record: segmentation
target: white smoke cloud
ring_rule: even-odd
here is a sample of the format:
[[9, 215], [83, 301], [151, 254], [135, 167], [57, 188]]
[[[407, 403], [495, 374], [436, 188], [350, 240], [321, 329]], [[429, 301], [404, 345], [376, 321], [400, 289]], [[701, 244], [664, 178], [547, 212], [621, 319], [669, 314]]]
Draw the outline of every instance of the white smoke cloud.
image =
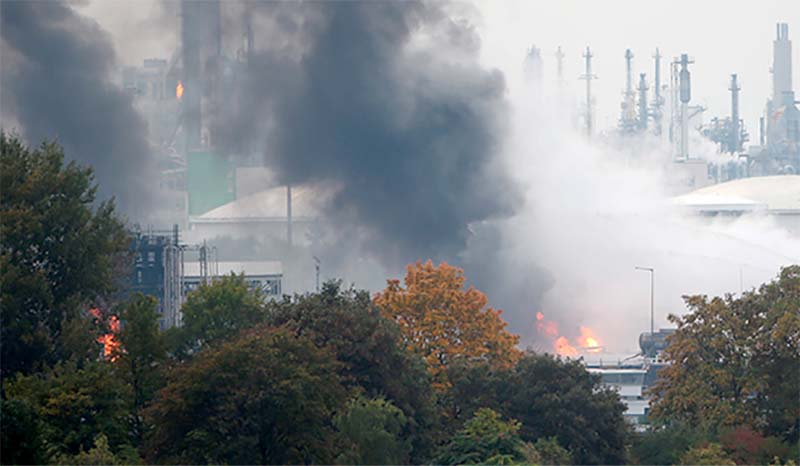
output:
[[[514, 108], [514, 132], [507, 144], [505, 163], [526, 188], [525, 206], [502, 227], [502, 240], [515, 257], [528, 257], [549, 273], [552, 283], [539, 302], [515, 302], [505, 311], [513, 316], [514, 330], [523, 335], [523, 342], [550, 351], [549, 342], [535, 334], [535, 312], [540, 311], [560, 324], [561, 333], [571, 338], [579, 334], [579, 325], [593, 328], [611, 353], [637, 352], [637, 335], [649, 328], [649, 274], [634, 269], [638, 266], [655, 268], [655, 328], [667, 325], [667, 313], [685, 313], [682, 294], [720, 295], [750, 289], [774, 277], [782, 266], [800, 262], [800, 241], [768, 216], [750, 216], [719, 221], [698, 218], [677, 210], [670, 201], [674, 189], [669, 185], [671, 166], [668, 149], [651, 141], [632, 140], [616, 141], [628, 146], [621, 149], [601, 141], [589, 143], [560, 110], [559, 97], [536, 97], [522, 87], [511, 89], [511, 101]], [[516, 273], [512, 265], [505, 271], [509, 275]]]

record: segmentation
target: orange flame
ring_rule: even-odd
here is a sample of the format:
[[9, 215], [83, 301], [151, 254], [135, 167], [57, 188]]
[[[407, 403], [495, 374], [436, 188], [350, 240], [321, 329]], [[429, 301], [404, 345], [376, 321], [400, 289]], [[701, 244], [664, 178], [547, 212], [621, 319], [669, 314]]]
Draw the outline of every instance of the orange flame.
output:
[[179, 101], [181, 99], [184, 92], [184, 87], [181, 81], [178, 81], [176, 88], [176, 97]]
[[578, 357], [578, 352], [576, 348], [570, 345], [568, 340], [566, 337], [560, 336], [554, 341], [554, 346], [556, 353], [563, 356], [574, 357]]
[[601, 344], [599, 340], [591, 329], [587, 327], [582, 326], [580, 327], [581, 335], [578, 339], [579, 346], [585, 349], [589, 352], [598, 352], [602, 351]]
[[575, 339], [574, 347], [570, 342], [568, 338], [560, 334], [557, 322], [546, 320], [542, 312], [536, 312], [536, 327], [538, 332], [552, 339], [555, 353], [562, 356], [575, 357], [579, 356], [579, 349], [588, 352], [601, 352], [603, 349], [599, 339], [594, 333], [591, 328], [582, 326], [580, 328], [581, 335]]
[[[103, 357], [113, 362], [117, 360], [119, 356], [119, 350], [121, 346], [120, 342], [116, 337], [120, 330], [120, 323], [117, 316], [111, 315], [108, 319], [108, 324], [110, 332], [97, 338], [97, 342], [103, 345]], [[101, 313], [99, 309], [95, 308], [91, 308], [89, 311], [94, 318], [101, 320]]]
[[558, 326], [557, 322], [544, 320], [544, 316], [541, 312], [537, 312], [536, 315], [537, 322], [536, 324], [538, 332], [554, 338], [559, 335]]

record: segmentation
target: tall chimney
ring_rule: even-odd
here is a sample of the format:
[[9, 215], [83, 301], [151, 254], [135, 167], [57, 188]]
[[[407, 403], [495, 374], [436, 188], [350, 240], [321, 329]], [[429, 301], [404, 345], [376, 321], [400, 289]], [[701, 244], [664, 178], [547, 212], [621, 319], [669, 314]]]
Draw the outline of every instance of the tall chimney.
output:
[[682, 160], [686, 160], [690, 157], [688, 151], [689, 143], [688, 103], [691, 101], [691, 92], [690, 73], [687, 66], [692, 63], [687, 54], [682, 54], [680, 59], [679, 84], [679, 98], [681, 105], [680, 109], [681, 113], [680, 150], [680, 156]]
[[730, 151], [733, 153], [738, 153], [741, 149], [740, 133], [739, 102], [738, 96], [740, 87], [737, 81], [737, 74], [731, 74], [731, 81], [729, 89], [731, 92], [731, 99], [732, 107], [731, 122]]
[[777, 106], [782, 105], [785, 98], [783, 94], [792, 92], [792, 44], [788, 37], [788, 24], [784, 23], [777, 23], [776, 28], [777, 37], [773, 44], [773, 65], [772, 69], [773, 77], [773, 105]]
[[640, 73], [640, 77], [638, 91], [639, 91], [638, 114], [638, 128], [641, 130], [646, 130], [647, 128], [649, 113], [648, 111], [647, 94], [648, 87], [646, 83], [646, 73]]

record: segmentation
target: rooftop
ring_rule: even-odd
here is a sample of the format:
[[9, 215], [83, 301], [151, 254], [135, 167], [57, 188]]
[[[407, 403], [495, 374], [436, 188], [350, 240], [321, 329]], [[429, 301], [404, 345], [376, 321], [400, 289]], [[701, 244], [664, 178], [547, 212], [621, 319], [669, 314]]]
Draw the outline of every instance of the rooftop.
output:
[[[287, 214], [287, 198], [285, 186], [280, 186], [258, 192], [236, 200], [223, 205], [191, 219], [192, 223], [212, 223], [236, 221], [243, 222], [285, 221]], [[310, 186], [298, 186], [292, 188], [292, 214], [293, 220], [310, 220], [319, 216], [320, 203], [325, 197], [320, 190]]]
[[702, 212], [719, 212], [724, 211], [739, 212], [762, 211], [778, 214], [800, 214], [800, 175], [780, 175], [771, 176], [744, 178], [705, 187], [672, 199], [674, 204]]

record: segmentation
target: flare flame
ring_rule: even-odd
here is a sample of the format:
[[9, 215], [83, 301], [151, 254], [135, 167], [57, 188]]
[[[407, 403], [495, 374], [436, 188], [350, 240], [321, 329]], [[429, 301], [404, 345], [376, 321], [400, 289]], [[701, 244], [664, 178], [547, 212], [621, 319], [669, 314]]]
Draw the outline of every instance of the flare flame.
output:
[[567, 337], [560, 334], [557, 322], [546, 320], [543, 312], [536, 312], [536, 327], [538, 333], [551, 339], [555, 353], [562, 356], [571, 357], [578, 357], [581, 351], [586, 352], [597, 353], [603, 350], [600, 340], [591, 328], [583, 326], [580, 327], [580, 335], [571, 343]]

